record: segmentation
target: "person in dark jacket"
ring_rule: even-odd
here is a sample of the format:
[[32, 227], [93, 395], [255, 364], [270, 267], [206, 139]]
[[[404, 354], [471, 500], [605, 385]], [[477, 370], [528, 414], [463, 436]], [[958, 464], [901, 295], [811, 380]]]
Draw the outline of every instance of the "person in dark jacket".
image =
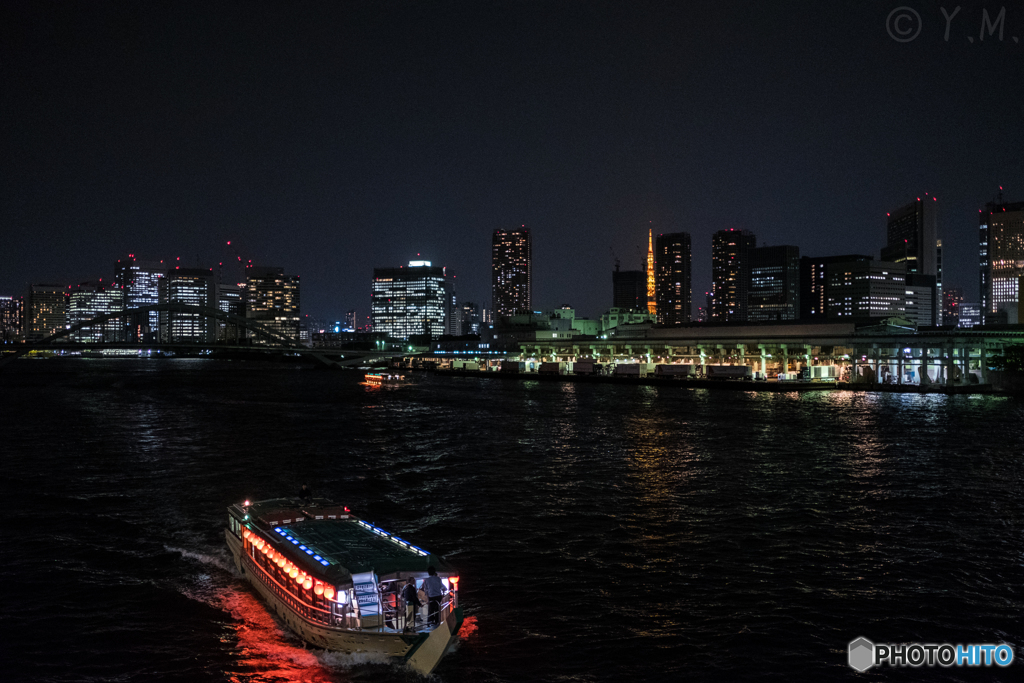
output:
[[406, 607], [406, 615], [405, 630], [415, 630], [415, 617], [416, 611], [422, 604], [418, 598], [415, 582], [415, 578], [410, 577], [402, 590], [401, 595]]
[[310, 502], [312, 497], [312, 492], [307, 484], [303, 484], [301, 489], [299, 495], [300, 500], [306, 503]]

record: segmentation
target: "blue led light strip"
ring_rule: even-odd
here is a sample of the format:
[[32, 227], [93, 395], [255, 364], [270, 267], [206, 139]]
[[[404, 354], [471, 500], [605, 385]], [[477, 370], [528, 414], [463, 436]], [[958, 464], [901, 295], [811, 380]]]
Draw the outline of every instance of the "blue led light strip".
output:
[[294, 545], [296, 545], [307, 554], [311, 556], [322, 565], [326, 567], [330, 566], [330, 562], [326, 560], [318, 554], [311, 548], [305, 545], [300, 545], [300, 541], [287, 534], [282, 528], [278, 527], [273, 530]]
[[373, 525], [363, 521], [359, 521], [358, 523], [369, 530], [383, 537], [384, 537], [401, 546], [409, 549], [417, 553], [422, 556], [429, 556], [428, 552], [401, 539]]

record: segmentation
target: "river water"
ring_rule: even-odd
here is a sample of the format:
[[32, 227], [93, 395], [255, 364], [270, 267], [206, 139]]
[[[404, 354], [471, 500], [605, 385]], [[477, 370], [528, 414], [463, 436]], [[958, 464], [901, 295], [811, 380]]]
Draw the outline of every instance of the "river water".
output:
[[[439, 682], [535, 681], [846, 680], [855, 673], [846, 665], [846, 643], [861, 635], [877, 642], [1024, 644], [1024, 400], [1002, 397], [813, 392], [803, 395], [425, 376], [399, 388], [367, 388], [357, 372], [321, 372], [281, 365], [191, 360], [20, 360], [0, 372], [4, 504], [0, 665], [5, 681], [415, 681], [420, 677], [396, 666], [307, 649], [266, 612], [256, 595], [231, 567], [222, 536], [229, 503], [295, 493], [304, 481], [363, 517], [451, 561], [461, 572], [460, 596], [468, 618], [460, 641], [432, 675]], [[1008, 669], [872, 669], [859, 680], [1019, 680], [1024, 654]]]

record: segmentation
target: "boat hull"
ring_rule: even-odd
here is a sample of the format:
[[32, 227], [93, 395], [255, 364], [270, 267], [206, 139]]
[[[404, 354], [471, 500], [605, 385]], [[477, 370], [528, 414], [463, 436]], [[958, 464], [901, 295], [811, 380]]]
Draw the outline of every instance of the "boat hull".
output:
[[271, 611], [279, 616], [292, 631], [306, 642], [315, 647], [351, 655], [363, 655], [393, 658], [404, 662], [420, 674], [427, 675], [434, 669], [456, 637], [462, 622], [462, 609], [458, 608], [452, 612], [433, 631], [411, 634], [382, 632], [331, 627], [310, 621], [292, 609], [262, 579], [260, 570], [243, 551], [241, 540], [230, 531], [225, 530], [226, 539], [236, 567], [249, 581], [267, 604]]

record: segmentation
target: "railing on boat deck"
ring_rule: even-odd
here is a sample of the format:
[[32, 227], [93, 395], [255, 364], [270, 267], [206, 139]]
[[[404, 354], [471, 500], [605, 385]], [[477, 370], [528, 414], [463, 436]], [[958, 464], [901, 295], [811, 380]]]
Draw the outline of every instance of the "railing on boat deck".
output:
[[[288, 588], [284, 587], [276, 575], [281, 572], [278, 567], [253, 550], [251, 544], [247, 544], [244, 555], [260, 573], [262, 581], [275, 596], [298, 614], [309, 620], [330, 626], [368, 631], [403, 631], [407, 625], [407, 606], [397, 592], [382, 592], [378, 586], [377, 596], [381, 614], [356, 616], [352, 604], [331, 602], [321, 598], [326, 608], [312, 604], [300, 598], [291, 590], [290, 579], [281, 579], [288, 584]], [[457, 589], [440, 596], [438, 624], [446, 619], [453, 609], [457, 607]], [[414, 631], [431, 630], [429, 610], [424, 621], [416, 625], [415, 616], [419, 616], [420, 608], [414, 612], [414, 623], [408, 626]]]

